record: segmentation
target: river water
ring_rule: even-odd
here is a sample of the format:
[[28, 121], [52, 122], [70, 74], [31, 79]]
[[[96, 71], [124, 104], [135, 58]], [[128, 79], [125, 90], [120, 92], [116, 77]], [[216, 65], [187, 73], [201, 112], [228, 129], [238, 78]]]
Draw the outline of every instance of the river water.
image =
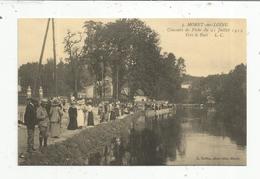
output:
[[111, 145], [106, 146], [103, 151], [92, 155], [89, 159], [89, 165], [246, 165], [246, 135], [235, 129], [220, 122], [214, 118], [214, 112], [209, 112], [205, 111], [189, 109], [173, 115], [156, 116], [151, 118], [143, 117], [133, 123], [126, 136], [117, 136], [111, 141]]

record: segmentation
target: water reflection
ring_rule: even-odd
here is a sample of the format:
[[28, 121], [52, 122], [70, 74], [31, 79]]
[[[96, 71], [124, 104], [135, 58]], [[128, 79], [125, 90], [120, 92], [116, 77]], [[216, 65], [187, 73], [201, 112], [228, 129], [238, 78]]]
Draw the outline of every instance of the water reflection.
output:
[[[232, 129], [232, 127], [226, 125], [214, 119], [214, 115], [202, 110], [181, 110], [175, 115], [170, 115], [156, 116], [152, 118], [144, 118], [141, 120], [134, 120], [127, 136], [118, 136], [112, 139], [111, 143], [105, 147], [103, 151], [90, 155], [88, 162], [89, 165], [182, 165], [217, 164], [221, 165], [226, 164], [244, 164], [245, 160], [245, 148], [246, 144], [245, 139], [245, 134], [242, 134], [237, 130]], [[238, 159], [238, 161], [221, 160], [217, 161], [211, 161], [212, 158], [222, 159], [230, 155]], [[210, 161], [198, 160], [203, 156]]]

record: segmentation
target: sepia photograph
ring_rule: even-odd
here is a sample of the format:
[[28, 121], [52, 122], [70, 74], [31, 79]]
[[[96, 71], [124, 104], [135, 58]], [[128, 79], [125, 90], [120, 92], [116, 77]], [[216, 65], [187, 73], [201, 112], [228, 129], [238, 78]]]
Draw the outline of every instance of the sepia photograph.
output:
[[91, 165], [114, 166], [247, 166], [247, 20], [240, 18], [106, 18], [51, 18], [17, 18], [17, 53], [18, 57], [17, 75], [18, 98], [17, 131], [17, 161], [19, 166], [87, 166]]

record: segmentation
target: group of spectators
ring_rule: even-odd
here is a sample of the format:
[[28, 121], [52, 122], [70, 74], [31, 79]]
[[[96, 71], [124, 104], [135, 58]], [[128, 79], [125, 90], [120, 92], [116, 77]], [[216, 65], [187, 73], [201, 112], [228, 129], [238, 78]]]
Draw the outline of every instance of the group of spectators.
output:
[[[67, 129], [70, 130], [82, 129], [86, 126], [94, 126], [94, 117], [93, 110], [95, 109], [92, 104], [92, 100], [78, 99], [77, 100], [72, 96], [69, 103], [57, 97], [58, 98], [42, 99], [39, 101], [29, 98], [27, 100], [27, 104], [24, 117], [24, 122], [27, 127], [27, 137], [28, 152], [35, 151], [34, 144], [34, 134], [35, 126], [38, 125], [39, 131], [39, 150], [47, 146], [49, 136], [54, 138], [58, 138], [61, 134], [62, 122], [63, 116], [68, 116], [68, 124]], [[105, 101], [101, 101], [97, 106], [97, 115], [95, 118], [101, 123], [115, 120], [121, 116], [129, 114], [134, 113], [140, 109], [143, 110], [158, 110], [171, 107], [169, 104], [155, 103], [142, 103], [142, 105], [138, 105], [137, 103], [122, 103], [119, 101], [113, 102]]]
[[[69, 103], [63, 100], [58, 97], [54, 98], [46, 99], [44, 98], [39, 101], [31, 98], [27, 98], [27, 103], [24, 115], [24, 123], [27, 127], [27, 151], [30, 152], [37, 151], [34, 147], [34, 142], [35, 128], [38, 124], [39, 132], [39, 150], [47, 146], [49, 137], [55, 138], [59, 138], [61, 133], [62, 125], [62, 121], [65, 117], [63, 116], [68, 116], [68, 124], [67, 129], [70, 130], [82, 129], [86, 126], [94, 126], [94, 118], [92, 102], [91, 100], [79, 99], [71, 98]], [[116, 120], [120, 116], [125, 114], [129, 114], [135, 112], [137, 108], [136, 104], [130, 103], [110, 102], [105, 102], [100, 103], [97, 107], [97, 117], [100, 121], [100, 123], [110, 121]]]
[[27, 127], [27, 132], [28, 136], [27, 141], [28, 149], [27, 147], [28, 152], [30, 152], [35, 151], [34, 144], [34, 136], [35, 126], [38, 125], [39, 129], [39, 148], [46, 147], [49, 135], [50, 133], [51, 137], [59, 137], [61, 125], [61, 121], [63, 113], [63, 106], [61, 102], [61, 101], [56, 98], [55, 98], [51, 100], [43, 99], [39, 102], [38, 101], [31, 98], [27, 98], [27, 104], [24, 116], [24, 123]]
[[111, 120], [115, 120], [117, 118], [126, 114], [128, 114], [136, 112], [138, 107], [137, 106], [136, 104], [130, 103], [120, 103], [120, 101], [110, 103], [105, 101], [103, 102], [101, 102], [98, 106], [98, 114], [100, 117], [100, 122], [106, 122]]
[[69, 121], [68, 127], [67, 128], [68, 130], [72, 130], [81, 129], [86, 126], [94, 126], [94, 119], [92, 101], [90, 100], [86, 101], [85, 99], [80, 99], [76, 100], [75, 98], [72, 98], [70, 104], [68, 111]]
[[47, 146], [49, 136], [53, 138], [59, 138], [61, 133], [63, 115], [68, 114], [69, 119], [69, 123], [67, 127], [68, 130], [73, 130], [85, 127], [85, 125], [94, 126], [94, 122], [91, 102], [86, 103], [84, 99], [76, 101], [77, 100], [72, 100], [68, 109], [67, 109], [65, 101], [58, 98], [54, 98], [46, 99], [44, 98], [39, 101], [28, 97], [26, 107], [24, 115], [24, 123], [27, 127], [27, 150], [29, 153], [35, 151], [34, 144], [35, 127], [38, 125], [39, 131], [39, 149], [41, 150], [42, 148]]
[[155, 111], [163, 109], [173, 108], [174, 106], [175, 105], [165, 102], [156, 102], [158, 103], [154, 102], [149, 102], [151, 103], [145, 103], [145, 110], [153, 110]]

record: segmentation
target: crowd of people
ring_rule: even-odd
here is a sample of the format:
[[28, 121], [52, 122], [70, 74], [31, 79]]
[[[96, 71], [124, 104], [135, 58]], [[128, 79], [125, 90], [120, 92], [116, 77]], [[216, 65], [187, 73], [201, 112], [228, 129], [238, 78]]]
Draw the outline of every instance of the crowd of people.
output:
[[[59, 138], [61, 133], [62, 125], [62, 121], [67, 115], [68, 121], [67, 130], [75, 130], [84, 128], [87, 126], [94, 126], [96, 119], [100, 123], [117, 120], [121, 116], [129, 114], [134, 113], [140, 109], [145, 110], [158, 110], [166, 108], [171, 107], [169, 104], [157, 103], [141, 103], [144, 105], [139, 105], [136, 103], [121, 103], [120, 101], [112, 102], [107, 101], [103, 101], [93, 107], [93, 103], [92, 100], [80, 99], [75, 99], [75, 97], [71, 97], [68, 104], [64, 99], [58, 97], [54, 98], [46, 99], [44, 98], [39, 101], [31, 98], [27, 98], [27, 104], [24, 116], [24, 122], [27, 127], [27, 137], [28, 152], [32, 152], [35, 151], [34, 144], [34, 136], [35, 126], [38, 125], [39, 131], [39, 148], [40, 150], [48, 145], [48, 137]], [[96, 114], [94, 121], [94, 116], [93, 109], [97, 110]]]
[[75, 100], [73, 97], [71, 100], [71, 102], [68, 110], [69, 122], [67, 129], [70, 130], [82, 129], [85, 126], [94, 126], [94, 119], [92, 102], [91, 100], [87, 101], [84, 99]]
[[145, 103], [145, 110], [152, 110], [156, 111], [158, 110], [172, 108], [174, 107], [177, 108], [173, 105], [175, 104], [171, 104], [167, 102], [151, 102], [149, 103]]
[[68, 130], [73, 130], [83, 128], [86, 124], [89, 126], [94, 126], [94, 122], [91, 102], [85, 103], [84, 99], [76, 101], [77, 100], [72, 100], [68, 109], [66, 109], [66, 102], [58, 98], [46, 99], [44, 98], [39, 101], [28, 97], [26, 107], [24, 115], [24, 123], [27, 127], [27, 151], [30, 152], [37, 151], [34, 147], [34, 142], [35, 128], [38, 124], [39, 132], [39, 149], [41, 150], [42, 148], [47, 146], [49, 136], [53, 138], [59, 138], [61, 133], [63, 115], [68, 113], [69, 119], [69, 123], [67, 127]]
[[[93, 105], [92, 100], [78, 99], [77, 100], [72, 96], [69, 103], [57, 97], [58, 98], [54, 98], [46, 99], [44, 98], [39, 101], [31, 98], [27, 98], [27, 103], [24, 115], [24, 123], [27, 127], [27, 151], [30, 152], [37, 151], [34, 147], [34, 142], [35, 128], [38, 124], [39, 132], [39, 150], [47, 146], [49, 137], [55, 138], [59, 138], [61, 133], [62, 125], [63, 116], [68, 116], [68, 121], [67, 130], [73, 130], [85, 128], [87, 126], [95, 126], [93, 109], [94, 109]], [[98, 121], [101, 123], [115, 120], [119, 117], [125, 114], [129, 114], [134, 112], [137, 110], [137, 106], [131, 103], [110, 102], [106, 101], [97, 105], [97, 114], [96, 118], [100, 120]]]
[[100, 122], [106, 122], [111, 120], [112, 121], [121, 116], [125, 114], [128, 114], [136, 112], [138, 107], [137, 106], [136, 104], [130, 103], [120, 103], [119, 101], [115, 102], [111, 102], [111, 103], [107, 101], [103, 101], [105, 102], [101, 102], [98, 106], [98, 114], [100, 117]]

